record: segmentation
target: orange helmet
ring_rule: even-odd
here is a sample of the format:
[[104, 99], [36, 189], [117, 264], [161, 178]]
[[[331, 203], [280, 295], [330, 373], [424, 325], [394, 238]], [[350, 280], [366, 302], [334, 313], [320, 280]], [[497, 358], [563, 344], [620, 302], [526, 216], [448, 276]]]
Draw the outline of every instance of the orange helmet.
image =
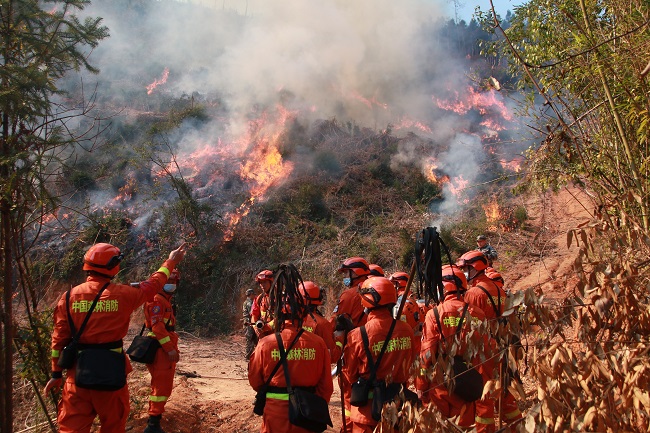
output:
[[360, 257], [352, 257], [347, 259], [342, 263], [338, 269], [338, 272], [341, 273], [348, 271], [354, 272], [355, 276], [364, 276], [370, 274], [370, 268], [368, 262], [364, 259]]
[[[445, 293], [449, 293], [451, 291], [466, 291], [468, 285], [466, 276], [463, 272], [458, 266], [454, 265], [446, 265], [442, 267], [442, 276], [443, 284], [445, 287]], [[454, 287], [450, 287], [449, 283], [453, 283]]]
[[504, 284], [504, 280], [501, 274], [494, 269], [493, 268], [489, 268], [487, 269], [486, 270], [485, 275], [493, 281], [499, 288], [503, 288]]
[[369, 267], [369, 275], [372, 276], [377, 276], [384, 277], [385, 275], [383, 269], [379, 265], [375, 264], [370, 264]]
[[255, 280], [255, 281], [259, 283], [266, 280], [271, 282], [274, 280], [274, 276], [272, 271], [268, 270], [264, 270], [262, 271], [256, 275]]
[[389, 280], [395, 284], [399, 289], [402, 289], [406, 287], [409, 278], [409, 274], [405, 272], [394, 272], [389, 278]]
[[84, 255], [84, 261], [83, 270], [89, 271], [93, 271], [112, 278], [120, 271], [120, 263], [123, 258], [123, 255], [117, 247], [107, 243], [99, 243], [92, 246]]
[[361, 289], [359, 291], [362, 298], [362, 305], [367, 308], [375, 308], [381, 306], [395, 304], [397, 301], [397, 295], [395, 287], [391, 281], [384, 277], [370, 277], [362, 283]]
[[306, 301], [308, 305], [322, 305], [322, 294], [319, 286], [311, 281], [305, 281], [299, 285], [299, 290], [301, 294]]
[[474, 268], [478, 272], [484, 270], [488, 267], [488, 263], [487, 259], [483, 253], [479, 251], [474, 250], [465, 253], [457, 260], [456, 265], [460, 267], [470, 266]]

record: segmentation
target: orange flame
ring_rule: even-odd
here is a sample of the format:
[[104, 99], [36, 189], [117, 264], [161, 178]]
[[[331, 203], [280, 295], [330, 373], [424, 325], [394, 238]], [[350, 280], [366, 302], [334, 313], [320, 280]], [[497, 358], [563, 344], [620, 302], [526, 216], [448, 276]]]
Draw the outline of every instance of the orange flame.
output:
[[481, 115], [485, 115], [489, 109], [498, 111], [503, 119], [508, 121], [512, 121], [513, 117], [509, 112], [503, 101], [497, 95], [499, 94], [493, 89], [480, 93], [475, 90], [471, 87], [467, 87], [467, 97], [462, 100], [458, 92], [455, 92], [455, 99], [447, 101], [439, 99], [434, 96], [433, 98], [438, 107], [447, 111], [452, 111], [458, 114], [463, 115], [472, 109], [477, 109]]
[[509, 161], [504, 160], [506, 159], [501, 159], [499, 162], [501, 166], [505, 169], [507, 169], [515, 172], [518, 173], [522, 170], [522, 165], [524, 161], [523, 157], [515, 157], [515, 158]]
[[162, 84], [165, 84], [168, 78], [169, 74], [169, 69], [165, 68], [163, 72], [162, 77], [159, 79], [154, 80], [152, 83], [146, 86], [148, 95], [152, 94], [155, 88]]
[[250, 183], [249, 197], [233, 212], [226, 216], [228, 222], [224, 234], [224, 241], [229, 242], [234, 236], [234, 230], [241, 220], [247, 215], [254, 204], [264, 197], [269, 188], [285, 180], [292, 171], [293, 167], [291, 163], [284, 161], [278, 149], [278, 143], [287, 120], [295, 117], [296, 113], [288, 110], [284, 107], [278, 105], [277, 110], [278, 118], [275, 124], [267, 125], [267, 114], [263, 113], [259, 118], [251, 122], [248, 138], [253, 142], [253, 148], [247, 152], [247, 160], [241, 164], [239, 172], [241, 179]]
[[485, 213], [486, 217], [488, 223], [493, 223], [501, 218], [501, 209], [496, 201], [492, 201], [482, 206]]
[[469, 199], [466, 195], [464, 191], [469, 186], [469, 181], [465, 180], [462, 176], [453, 177], [448, 184], [448, 188], [451, 193], [455, 196], [458, 202], [461, 202], [466, 204], [469, 203]]

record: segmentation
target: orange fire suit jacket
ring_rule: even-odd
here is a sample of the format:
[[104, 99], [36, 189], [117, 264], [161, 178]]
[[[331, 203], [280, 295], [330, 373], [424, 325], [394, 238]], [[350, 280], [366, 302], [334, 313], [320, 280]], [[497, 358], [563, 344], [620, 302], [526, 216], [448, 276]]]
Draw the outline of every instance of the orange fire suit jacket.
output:
[[[110, 283], [102, 294], [92, 313], [82, 334], [79, 342], [83, 344], [99, 344], [113, 342], [123, 339], [127, 335], [131, 314], [146, 301], [152, 300], [156, 294], [162, 289], [174, 267], [171, 261], [165, 261], [162, 267], [147, 280], [140, 283], [139, 288], [121, 284]], [[94, 299], [103, 285], [108, 282], [110, 278], [94, 275], [89, 275], [86, 282], [71, 289], [70, 302], [70, 313], [76, 329], [79, 330]], [[66, 308], [66, 297], [65, 292], [59, 300], [54, 313], [54, 328], [52, 338], [52, 372], [59, 372], [63, 370], [57, 364], [61, 351], [72, 339]], [[70, 371], [66, 378], [67, 382], [74, 382], [74, 374]], [[125, 357], [127, 365], [127, 373], [132, 370], [128, 357]]]
[[251, 310], [251, 323], [254, 324], [259, 320], [261, 320], [265, 323], [267, 323], [271, 320], [270, 313], [270, 299], [268, 294], [262, 293], [255, 298], [252, 305]]
[[307, 314], [303, 320], [303, 329], [304, 329], [317, 335], [323, 339], [330, 353], [330, 359], [334, 362], [341, 356], [341, 347], [337, 345], [334, 339], [334, 330], [330, 322], [322, 316], [318, 310], [314, 309], [311, 313]]
[[336, 318], [340, 315], [346, 314], [350, 317], [354, 326], [357, 327], [364, 325], [367, 319], [364, 312], [364, 308], [361, 302], [361, 297], [358, 290], [358, 286], [351, 287], [343, 291], [340, 296], [336, 307], [334, 308], [333, 315], [330, 319], [330, 322], [334, 330], [336, 327]]
[[[409, 296], [406, 300], [401, 315], [400, 320], [407, 323], [413, 329], [415, 338], [414, 341], [415, 349], [415, 353], [419, 355], [421, 338], [421, 329], [424, 322], [424, 316], [422, 314], [415, 298]], [[399, 295], [397, 306], [401, 301], [401, 294], [397, 294]]]
[[[322, 338], [310, 332], [303, 332], [299, 339], [293, 346], [287, 357], [290, 381], [292, 387], [313, 387], [316, 394], [329, 402], [333, 391], [333, 384], [330, 373], [330, 357], [329, 352]], [[306, 430], [291, 424], [288, 419], [288, 398], [284, 370], [281, 366], [270, 381], [269, 386], [273, 388], [266, 393], [267, 399], [262, 422], [261, 433], [306, 433]], [[250, 359], [248, 369], [248, 378], [251, 386], [255, 391], [259, 391], [267, 381], [276, 365], [280, 360], [280, 354], [275, 334], [262, 337]], [[298, 331], [296, 326], [290, 322], [285, 322], [285, 328], [280, 332], [285, 350], [289, 347], [295, 338]]]
[[148, 335], [156, 338], [165, 352], [169, 352], [174, 350], [178, 351], [177, 343], [178, 341], [178, 336], [173, 330], [175, 326], [176, 320], [171, 303], [169, 298], [162, 293], [157, 293], [152, 302], [147, 303], [144, 310], [145, 318], [145, 327], [152, 330]]
[[[466, 302], [457, 298], [456, 294], [451, 294], [446, 296], [442, 304], [435, 307], [438, 311], [442, 330], [441, 334], [433, 309], [428, 312], [424, 322], [420, 357], [421, 371], [416, 380], [416, 387], [423, 393], [423, 401], [429, 401], [429, 393], [434, 393], [436, 389], [445, 387], [441, 376], [434, 376], [435, 383], [430, 383], [425, 373], [426, 369], [432, 367], [436, 361], [439, 350], [447, 351], [451, 348], [459, 321]], [[477, 371], [483, 376], [484, 384], [491, 378], [494, 362], [489, 360], [496, 347], [495, 343], [486, 330], [480, 332], [471, 333], [470, 341], [474, 346], [483, 349], [469, 360], [473, 366], [477, 366]], [[470, 304], [465, 315], [461, 331], [460, 344], [456, 354], [465, 355], [469, 343], [467, 339], [472, 329], [471, 323], [478, 324], [485, 320], [485, 314], [479, 309]], [[461, 406], [465, 404], [463, 400], [455, 396], [450, 397]], [[481, 360], [481, 354], [483, 354], [488, 361]]]
[[471, 286], [464, 295], [464, 300], [471, 305], [479, 308], [484, 312], [485, 316], [488, 320], [493, 320], [502, 315], [506, 299], [506, 294], [504, 290], [500, 288], [489, 278], [483, 272], [471, 280]]
[[[384, 380], [388, 378], [391, 383], [407, 384], [412, 363], [416, 356], [413, 329], [406, 323], [398, 319], [376, 374], [376, 380]], [[370, 375], [370, 370], [360, 328], [354, 328], [348, 335], [347, 343], [344, 349], [342, 372], [345, 378], [344, 384], [354, 384], [360, 376], [368, 379]], [[368, 334], [369, 346], [375, 363], [393, 320], [392, 312], [384, 308], [369, 311], [367, 323], [364, 325]], [[363, 424], [373, 426], [377, 424], [372, 415], [372, 399], [367, 405], [360, 407], [352, 406], [350, 417], [353, 423]]]

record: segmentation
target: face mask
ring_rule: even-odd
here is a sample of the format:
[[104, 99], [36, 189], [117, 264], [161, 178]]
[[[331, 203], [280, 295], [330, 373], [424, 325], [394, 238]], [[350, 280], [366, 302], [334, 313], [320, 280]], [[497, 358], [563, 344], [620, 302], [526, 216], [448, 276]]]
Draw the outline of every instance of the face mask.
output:
[[468, 282], [470, 280], [469, 271], [465, 271], [467, 272], [463, 272]]
[[343, 284], [345, 287], [349, 287], [351, 286], [351, 282], [352, 282], [351, 278], [344, 278], [343, 280]]
[[177, 285], [175, 284], [165, 284], [163, 288], [163, 290], [164, 292], [172, 294], [173, 293], [176, 291]]

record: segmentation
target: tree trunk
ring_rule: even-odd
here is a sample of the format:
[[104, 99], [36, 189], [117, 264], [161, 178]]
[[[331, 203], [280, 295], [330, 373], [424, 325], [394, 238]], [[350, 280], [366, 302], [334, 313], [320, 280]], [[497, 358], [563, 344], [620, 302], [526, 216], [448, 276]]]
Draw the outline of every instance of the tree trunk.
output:
[[[2, 348], [2, 381], [0, 385], [1, 403], [2, 423], [0, 424], [2, 433], [9, 433], [13, 431], [13, 340], [12, 282], [12, 237], [10, 220], [11, 216], [10, 204], [7, 195], [10, 191], [4, 191], [0, 199], [1, 245], [2, 268], [4, 272], [3, 285], [3, 306], [2, 325], [3, 329]], [[9, 158], [10, 152], [9, 144], [7, 139], [9, 130], [8, 117], [5, 113], [2, 119], [2, 143], [1, 156], [5, 161]], [[0, 163], [0, 179], [8, 179], [8, 165]]]

